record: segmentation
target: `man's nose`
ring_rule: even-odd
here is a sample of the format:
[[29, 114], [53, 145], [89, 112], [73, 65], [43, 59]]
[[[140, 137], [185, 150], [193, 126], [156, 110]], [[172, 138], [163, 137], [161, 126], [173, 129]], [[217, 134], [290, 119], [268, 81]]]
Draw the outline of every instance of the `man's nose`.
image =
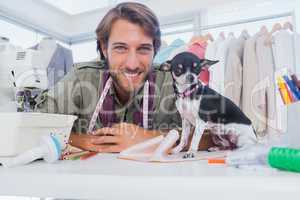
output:
[[127, 56], [125, 64], [127, 68], [132, 69], [137, 69], [135, 68], [139, 67], [139, 62], [138, 57], [136, 53], [137, 52], [132, 51], [130, 52], [129, 52], [128, 56]]

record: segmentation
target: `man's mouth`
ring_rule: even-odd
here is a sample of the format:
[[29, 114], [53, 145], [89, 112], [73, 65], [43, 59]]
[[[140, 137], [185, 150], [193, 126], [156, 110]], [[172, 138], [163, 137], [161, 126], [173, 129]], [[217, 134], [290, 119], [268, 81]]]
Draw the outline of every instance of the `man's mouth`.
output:
[[130, 78], [139, 76], [141, 73], [142, 72], [133, 72], [135, 73], [129, 72], [124, 72], [125, 76], [130, 77]]
[[124, 71], [126, 72], [123, 72], [126, 77], [131, 79], [136, 78], [142, 74], [142, 72], [138, 71], [132, 72], [128, 71]]

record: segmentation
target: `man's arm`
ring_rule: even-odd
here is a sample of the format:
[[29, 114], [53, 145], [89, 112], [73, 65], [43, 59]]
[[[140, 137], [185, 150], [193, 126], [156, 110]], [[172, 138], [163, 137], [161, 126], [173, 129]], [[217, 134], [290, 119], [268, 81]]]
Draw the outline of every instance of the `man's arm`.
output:
[[94, 133], [90, 134], [71, 133], [69, 143], [73, 146], [80, 148], [80, 149], [105, 153], [120, 152], [134, 145], [147, 140], [158, 136], [167, 133], [167, 130], [147, 130], [138, 126], [134, 124], [124, 123], [119, 123], [112, 127], [108, 127], [97, 129]]
[[[139, 143], [161, 135], [166, 135], [171, 129], [153, 130], [147, 130], [140, 127], [136, 125], [127, 123], [121, 123], [109, 128], [108, 127], [99, 129], [92, 134], [88, 135], [87, 134], [71, 133], [69, 141], [71, 145], [79, 148], [85, 150], [107, 153], [120, 152], [134, 145]], [[200, 142], [199, 146], [199, 150], [206, 150], [214, 145], [213, 144], [210, 136], [207, 131], [203, 136]], [[187, 150], [190, 144], [192, 136], [191, 138], [190, 136], [188, 144], [184, 150]]]

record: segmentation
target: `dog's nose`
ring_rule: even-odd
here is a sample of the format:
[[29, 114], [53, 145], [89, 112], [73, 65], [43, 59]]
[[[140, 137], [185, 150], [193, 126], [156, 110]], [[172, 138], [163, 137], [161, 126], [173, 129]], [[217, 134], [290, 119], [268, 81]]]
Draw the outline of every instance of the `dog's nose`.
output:
[[194, 76], [192, 74], [188, 74], [186, 78], [187, 82], [192, 83], [194, 82]]

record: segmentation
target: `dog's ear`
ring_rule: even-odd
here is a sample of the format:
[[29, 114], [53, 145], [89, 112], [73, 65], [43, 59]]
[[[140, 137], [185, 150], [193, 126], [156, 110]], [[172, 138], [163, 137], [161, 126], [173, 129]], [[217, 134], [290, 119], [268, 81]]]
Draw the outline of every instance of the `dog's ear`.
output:
[[219, 62], [218, 60], [216, 61], [214, 61], [206, 59], [202, 59], [200, 63], [201, 68], [208, 68], [213, 65]]
[[168, 72], [171, 71], [171, 61], [167, 61], [163, 63], [162, 63], [159, 68], [160, 71]]

